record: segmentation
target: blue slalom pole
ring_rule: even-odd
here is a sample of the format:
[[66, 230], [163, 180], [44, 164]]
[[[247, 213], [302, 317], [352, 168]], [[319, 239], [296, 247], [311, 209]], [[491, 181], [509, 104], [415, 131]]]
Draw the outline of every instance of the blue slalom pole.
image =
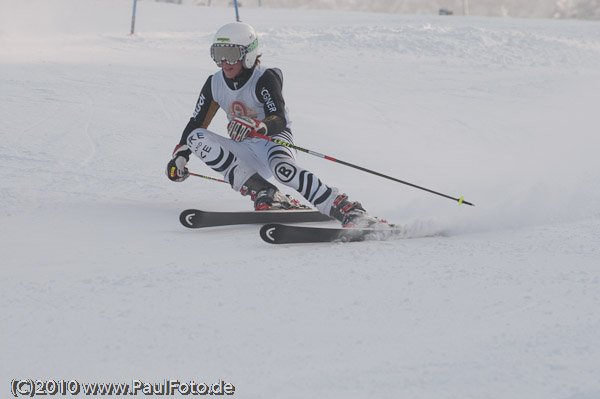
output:
[[133, 9], [131, 27], [131, 33], [129, 34], [133, 35], [134, 34], [135, 24], [136, 10], [136, 6], [137, 0], [134, 0], [133, 3]]
[[238, 5], [237, 0], [234, 0], [234, 4], [236, 17], [236, 21], [239, 22], [240, 22], [238, 9]]

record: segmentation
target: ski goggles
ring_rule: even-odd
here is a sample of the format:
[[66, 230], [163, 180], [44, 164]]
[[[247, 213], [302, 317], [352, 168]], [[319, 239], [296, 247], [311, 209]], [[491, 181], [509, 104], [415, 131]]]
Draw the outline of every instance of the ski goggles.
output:
[[227, 64], [233, 65], [242, 60], [246, 54], [256, 48], [258, 44], [258, 40], [254, 40], [249, 46], [245, 46], [236, 44], [224, 43], [213, 43], [210, 50], [212, 58], [219, 67], [224, 60]]

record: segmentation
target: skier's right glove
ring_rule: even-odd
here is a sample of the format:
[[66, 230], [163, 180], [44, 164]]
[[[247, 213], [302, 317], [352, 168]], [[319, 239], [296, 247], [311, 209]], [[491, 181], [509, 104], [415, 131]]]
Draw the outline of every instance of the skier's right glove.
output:
[[240, 116], [234, 118], [228, 123], [227, 128], [229, 134], [232, 140], [239, 142], [243, 141], [248, 137], [252, 137], [254, 133], [258, 133], [266, 136], [267, 130], [267, 126], [262, 121], [256, 120], [246, 116]]
[[181, 182], [187, 179], [190, 175], [188, 170], [186, 167], [188, 161], [191, 154], [191, 151], [187, 145], [179, 145], [174, 148], [172, 159], [168, 164], [166, 170], [166, 174], [169, 179], [176, 182]]

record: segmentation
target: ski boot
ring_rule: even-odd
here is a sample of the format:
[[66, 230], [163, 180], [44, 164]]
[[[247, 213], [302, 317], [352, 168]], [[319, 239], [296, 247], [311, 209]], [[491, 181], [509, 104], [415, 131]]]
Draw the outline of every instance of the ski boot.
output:
[[374, 228], [391, 227], [386, 221], [369, 215], [359, 202], [349, 202], [345, 193], [337, 196], [332, 205], [330, 216], [341, 222], [342, 226], [345, 228]]
[[254, 207], [256, 211], [269, 210], [284, 210], [307, 209], [309, 208], [301, 204], [295, 199], [289, 195], [285, 195], [275, 188], [267, 188], [269, 189], [264, 189], [258, 192], [254, 200]]
[[311, 209], [290, 196], [282, 194], [275, 186], [256, 173], [247, 180], [240, 191], [242, 195], [250, 195], [251, 200], [254, 202], [254, 208], [256, 211], [271, 210], [284, 210], [307, 209]]

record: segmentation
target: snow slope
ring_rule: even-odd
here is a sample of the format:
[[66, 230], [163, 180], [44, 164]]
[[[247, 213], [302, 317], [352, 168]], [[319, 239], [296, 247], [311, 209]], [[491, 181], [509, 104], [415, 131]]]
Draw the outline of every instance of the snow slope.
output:
[[[153, 383], [168, 378], [212, 382], [222, 379], [236, 386], [235, 397], [334, 398], [498, 398], [591, 399], [600, 397], [600, 250], [600, 169], [597, 113], [600, 97], [600, 26], [597, 22], [392, 15], [320, 10], [244, 9], [244, 19], [259, 30], [264, 63], [284, 69], [284, 88], [298, 145], [473, 202], [476, 207], [458, 206], [455, 202], [301, 153], [299, 162], [362, 202], [371, 213], [412, 227], [415, 235], [439, 233], [436, 237], [350, 244], [273, 246], [260, 241], [257, 226], [190, 231], [178, 225], [178, 212], [187, 207], [221, 210], [250, 210], [250, 202], [224, 185], [193, 177], [178, 185], [164, 177], [164, 168], [194, 107], [200, 87], [215, 68], [207, 52], [215, 29], [233, 19], [233, 9], [140, 2], [136, 36], [128, 36], [132, 2], [120, 0], [0, 0], [0, 271], [0, 382], [8, 395], [12, 378], [129, 382], [134, 378]], [[189, 169], [199, 173], [212, 173], [194, 158]], [[220, 115], [211, 128], [224, 133], [224, 115]]]
[[[548, 18], [569, 18], [593, 20], [600, 20], [600, 0], [472, 0], [337, 0], [238, 0], [239, 9], [243, 16], [247, 7], [282, 7], [343, 10], [409, 14], [438, 14], [441, 9], [450, 11], [455, 15], [468, 15], [506, 17]], [[184, 4], [194, 4], [202, 6], [220, 6], [225, 7], [234, 3], [230, 0], [154, 0], [164, 2]]]

